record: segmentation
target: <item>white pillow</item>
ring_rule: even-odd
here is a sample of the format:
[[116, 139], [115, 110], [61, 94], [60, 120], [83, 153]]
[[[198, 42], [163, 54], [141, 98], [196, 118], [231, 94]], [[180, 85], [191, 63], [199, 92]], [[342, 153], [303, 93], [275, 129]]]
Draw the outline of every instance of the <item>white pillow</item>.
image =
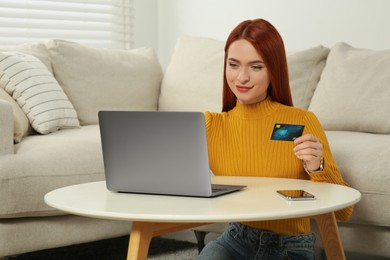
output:
[[38, 133], [45, 134], [56, 131], [60, 129], [78, 127], [79, 123], [75, 110], [60, 86], [44, 64], [40, 60], [33, 56], [16, 52], [2, 52], [0, 55], [0, 86], [10, 95], [14, 98], [27, 116], [32, 126]]
[[98, 110], [156, 110], [162, 77], [162, 70], [154, 50], [150, 48], [142, 48], [129, 50], [96, 48], [86, 46], [78, 43], [61, 40], [50, 40], [47, 44], [52, 60], [54, 74], [77, 111], [81, 125], [98, 124]]
[[222, 88], [223, 72], [224, 50], [224, 42], [206, 38], [200, 37], [182, 36], [178, 41], [173, 55], [165, 73], [161, 88], [161, 92], [159, 102], [159, 110], [198, 111], [221, 111], [222, 107]]
[[390, 133], [390, 120], [387, 119], [390, 113], [390, 104], [389, 100], [390, 94], [390, 50], [381, 50], [379, 51], [355, 48], [345, 43], [337, 43], [331, 50], [325, 67], [319, 83], [312, 99], [309, 109], [317, 115], [326, 130], [337, 130], [356, 131], [376, 133]]
[[291, 92], [293, 100], [294, 106], [299, 108], [308, 109], [313, 95], [320, 79], [320, 76], [325, 66], [326, 60], [330, 50], [328, 48], [321, 46], [317, 46], [312, 48], [288, 54], [287, 58]]
[[52, 69], [51, 65], [50, 56], [48, 51], [44, 43], [39, 42], [35, 42], [33, 43], [26, 43], [18, 45], [2, 46], [0, 46], [0, 51], [3, 52], [16, 52], [31, 55], [37, 58], [46, 66], [48, 70], [52, 73]]

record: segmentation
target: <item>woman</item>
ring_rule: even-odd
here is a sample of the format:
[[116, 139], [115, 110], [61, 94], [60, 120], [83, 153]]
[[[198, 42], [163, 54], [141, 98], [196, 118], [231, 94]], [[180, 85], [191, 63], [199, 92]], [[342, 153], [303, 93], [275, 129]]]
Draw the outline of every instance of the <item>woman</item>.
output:
[[[232, 31], [227, 40], [225, 50], [223, 93], [223, 113], [206, 112], [205, 116], [209, 149], [210, 167], [215, 175], [224, 176], [240, 175], [245, 176], [278, 177], [300, 179], [310, 179], [317, 182], [327, 182], [346, 185], [333, 159], [324, 131], [315, 115], [311, 112], [293, 107], [292, 99], [290, 90], [286, 57], [283, 41], [276, 29], [267, 21], [260, 19], [243, 21]], [[239, 223], [230, 223], [229, 227], [218, 239], [207, 244], [199, 256], [200, 259], [313, 259], [315, 236], [310, 230], [309, 218], [296, 218], [286, 220], [258, 221]], [[293, 141], [276, 141], [270, 139], [275, 123], [304, 125], [304, 134]], [[337, 219], [347, 220], [352, 213], [352, 207], [336, 212]]]

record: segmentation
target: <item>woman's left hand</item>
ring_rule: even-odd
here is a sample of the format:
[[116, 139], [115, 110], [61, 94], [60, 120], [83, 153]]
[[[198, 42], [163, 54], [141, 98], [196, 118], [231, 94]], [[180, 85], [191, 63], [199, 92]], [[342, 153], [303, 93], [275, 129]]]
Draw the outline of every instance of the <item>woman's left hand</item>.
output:
[[296, 146], [294, 148], [294, 152], [297, 157], [298, 158], [306, 162], [306, 166], [309, 171], [316, 171], [320, 168], [321, 160], [323, 157], [323, 147], [318, 138], [311, 134], [307, 134], [302, 136], [295, 139], [294, 142]]

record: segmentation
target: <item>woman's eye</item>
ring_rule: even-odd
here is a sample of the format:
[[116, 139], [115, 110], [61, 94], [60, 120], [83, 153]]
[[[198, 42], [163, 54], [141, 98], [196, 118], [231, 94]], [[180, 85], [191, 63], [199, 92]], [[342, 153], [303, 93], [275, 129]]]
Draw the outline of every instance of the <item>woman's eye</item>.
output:
[[228, 64], [230, 68], [237, 68], [238, 66], [238, 64], [234, 63], [230, 63]]
[[258, 65], [254, 65], [251, 67], [255, 70], [260, 70], [264, 67], [259, 65]]

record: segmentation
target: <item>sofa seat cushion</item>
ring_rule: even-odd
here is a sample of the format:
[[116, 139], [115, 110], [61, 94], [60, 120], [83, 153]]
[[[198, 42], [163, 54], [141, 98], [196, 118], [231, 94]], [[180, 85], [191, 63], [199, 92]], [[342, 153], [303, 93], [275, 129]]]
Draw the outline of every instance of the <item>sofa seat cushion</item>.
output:
[[99, 130], [98, 125], [91, 125], [82, 127], [78, 129], [68, 129], [55, 132], [44, 136], [40, 135], [26, 136], [21, 143], [15, 145], [15, 154], [6, 155], [0, 157], [0, 196], [3, 200], [0, 204], [0, 218], [40, 216], [63, 214], [55, 210], [44, 203], [44, 195], [48, 192], [57, 188], [69, 185], [80, 183], [100, 180], [104, 180], [102, 155]]
[[362, 193], [362, 199], [356, 206], [350, 221], [355, 223], [364, 224], [369, 224], [390, 227], [390, 208], [383, 205], [388, 205], [390, 200], [390, 189], [389, 191], [390, 176], [389, 172], [390, 166], [390, 135], [374, 134], [346, 131], [326, 131], [330, 146], [334, 157], [346, 182], [352, 187], [358, 190]]

